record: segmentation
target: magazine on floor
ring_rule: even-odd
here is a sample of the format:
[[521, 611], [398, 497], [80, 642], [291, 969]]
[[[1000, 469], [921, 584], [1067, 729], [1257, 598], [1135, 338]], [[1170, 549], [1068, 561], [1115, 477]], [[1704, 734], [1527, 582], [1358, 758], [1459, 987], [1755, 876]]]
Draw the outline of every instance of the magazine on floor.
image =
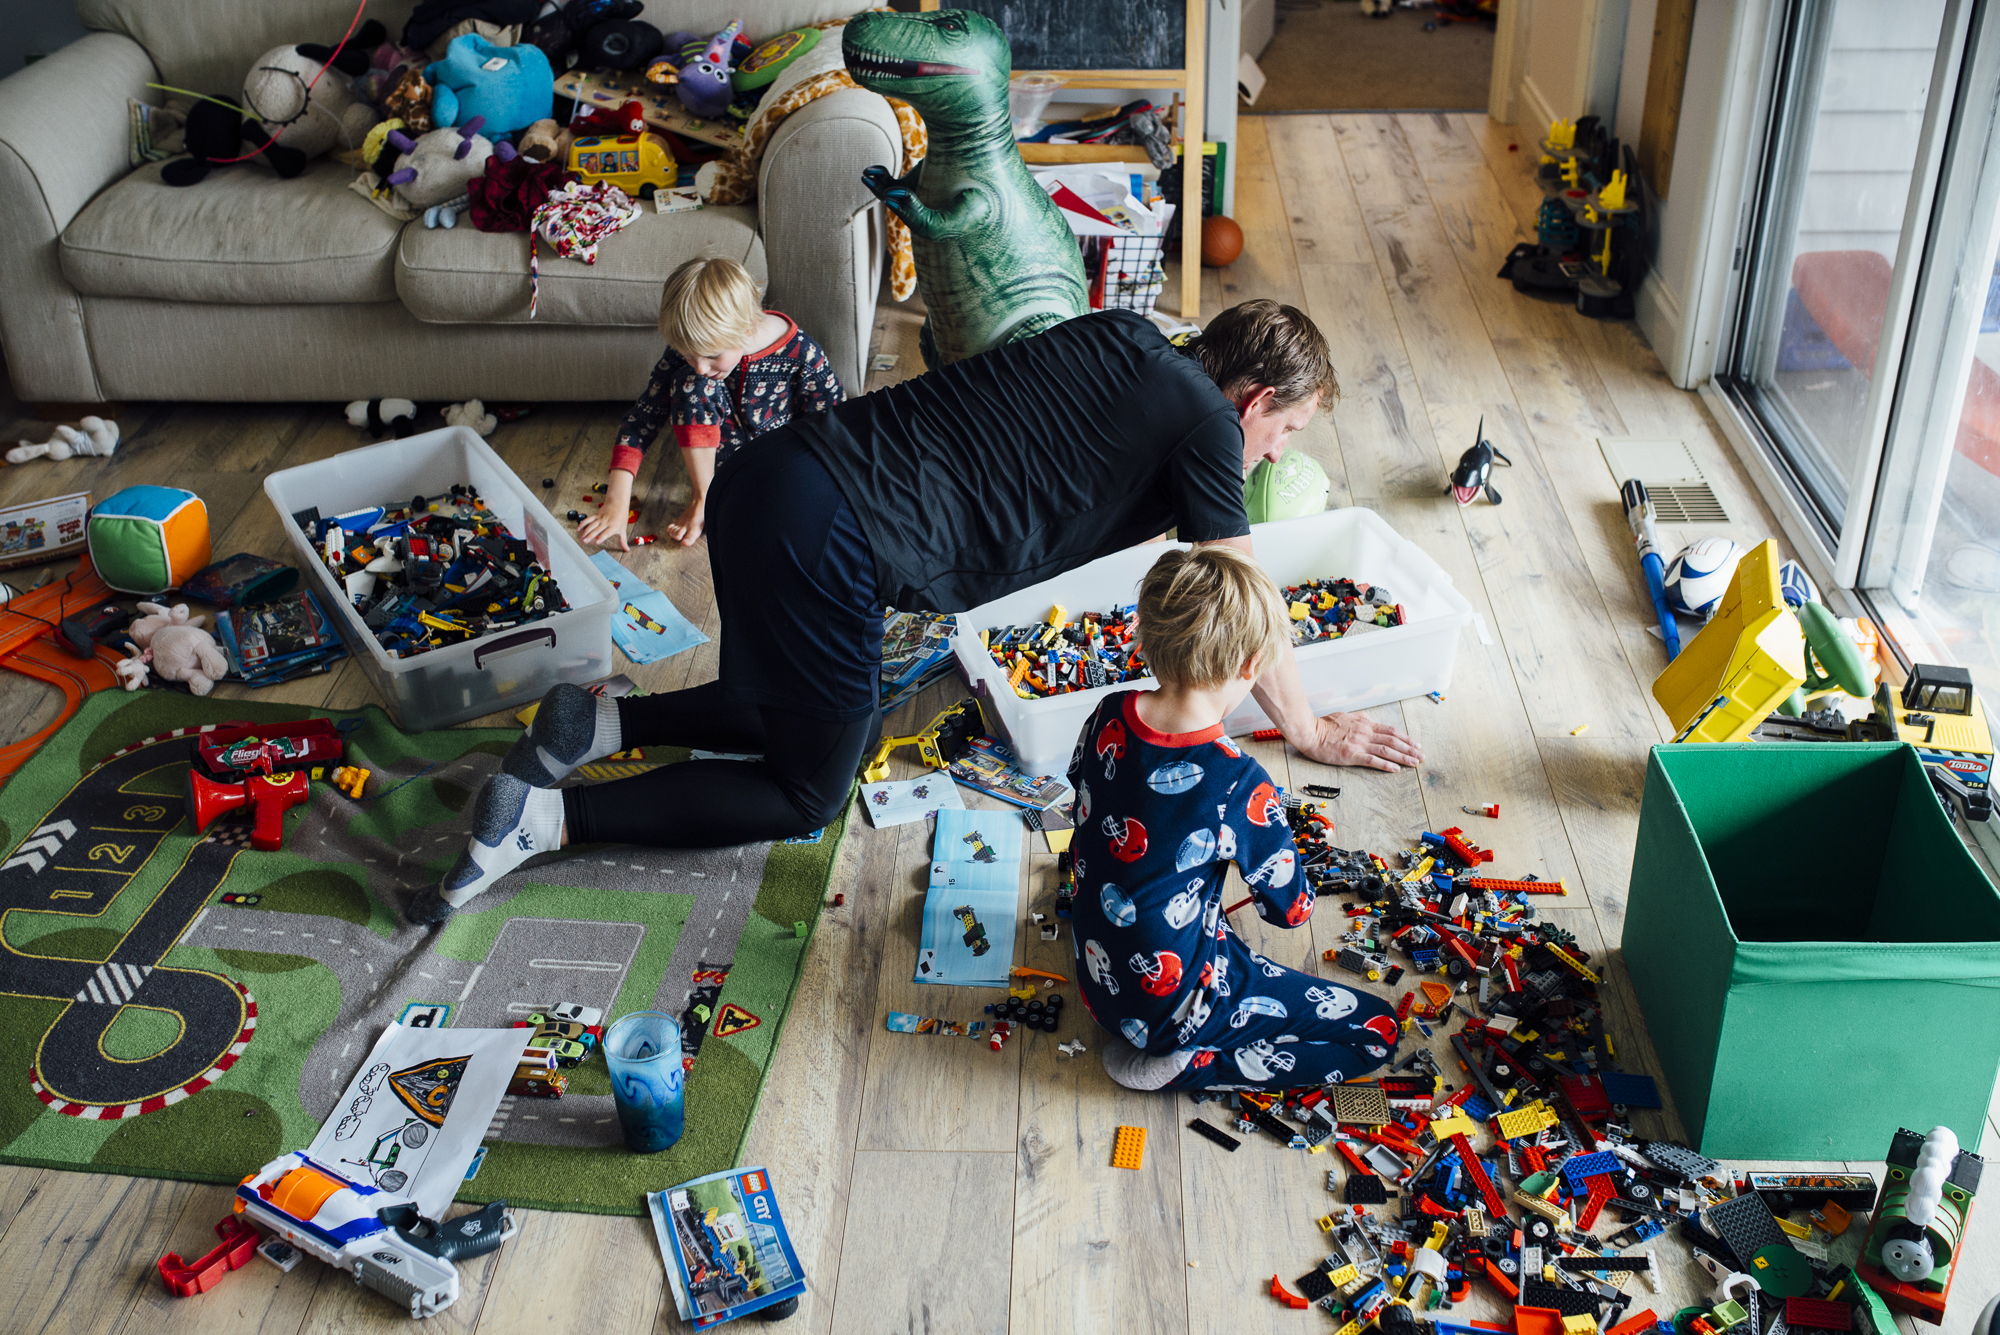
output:
[[748, 1166], [711, 1174], [663, 1191], [647, 1193], [646, 1199], [671, 1289], [681, 1317], [699, 1329], [711, 1328], [803, 1294], [806, 1287], [766, 1169]]
[[917, 982], [969, 986], [1008, 986], [1019, 908], [1020, 861], [1023, 844], [1023, 824], [1015, 813], [990, 810], [939, 809], [915, 977]]
[[973, 740], [969, 749], [948, 766], [954, 780], [1017, 806], [1044, 809], [1069, 802], [1071, 791], [1064, 779], [1052, 776], [1028, 776], [1019, 767], [1017, 757], [1010, 747], [987, 736]]

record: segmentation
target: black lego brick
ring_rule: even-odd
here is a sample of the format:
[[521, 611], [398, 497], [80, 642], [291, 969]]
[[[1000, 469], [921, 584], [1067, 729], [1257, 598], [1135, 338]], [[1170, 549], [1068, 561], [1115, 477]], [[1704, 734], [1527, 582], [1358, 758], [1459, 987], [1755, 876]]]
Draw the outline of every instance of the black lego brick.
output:
[[1710, 1227], [1720, 1236], [1739, 1260], [1746, 1262], [1766, 1247], [1776, 1245], [1790, 1248], [1789, 1238], [1778, 1226], [1770, 1208], [1758, 1194], [1750, 1192], [1712, 1207], [1706, 1213]]
[[1349, 1205], [1370, 1205], [1386, 1203], [1388, 1196], [1385, 1184], [1378, 1176], [1351, 1171], [1344, 1185], [1343, 1202]]
[[1523, 1281], [1516, 1306], [1555, 1310], [1565, 1315], [1586, 1315], [1596, 1318], [1599, 1308], [1599, 1301], [1592, 1293], [1530, 1278]]
[[1233, 1153], [1242, 1143], [1238, 1138], [1229, 1134], [1200, 1118], [1195, 1118], [1188, 1125], [1192, 1130]]

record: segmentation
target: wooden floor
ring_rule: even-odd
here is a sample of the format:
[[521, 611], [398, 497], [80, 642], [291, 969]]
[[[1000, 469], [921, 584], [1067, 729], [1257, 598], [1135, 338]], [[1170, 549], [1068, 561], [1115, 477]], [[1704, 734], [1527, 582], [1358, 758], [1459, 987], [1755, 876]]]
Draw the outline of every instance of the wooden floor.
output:
[[[1237, 211], [1249, 245], [1232, 269], [1206, 275], [1204, 311], [1262, 295], [1303, 306], [1330, 339], [1345, 396], [1297, 439], [1327, 467], [1337, 504], [1371, 506], [1442, 565], [1479, 614], [1481, 633], [1464, 635], [1446, 702], [1421, 699], [1375, 711], [1422, 741], [1426, 765], [1398, 775], [1326, 770], [1268, 743], [1253, 750], [1284, 783], [1338, 783], [1341, 843], [1389, 852], [1422, 830], [1463, 823], [1497, 853], [1501, 874], [1567, 878], [1574, 896], [1550, 914], [1595, 954], [1619, 942], [1645, 755], [1668, 731], [1646, 688], [1664, 662], [1599, 435], [1683, 438], [1715, 483], [1739, 540], [1778, 532], [1696, 396], [1674, 389], [1636, 331], [1521, 298], [1493, 275], [1537, 208], [1528, 138], [1477, 115], [1245, 118]], [[1046, 1035], [1022, 1035], [996, 1056], [981, 1045], [885, 1033], [890, 1008], [972, 1020], [992, 994], [911, 984], [927, 846], [924, 824], [877, 833], [858, 824], [836, 882], [848, 903], [823, 915], [745, 1159], [771, 1168], [812, 1289], [790, 1331], [1229, 1333], [1325, 1331], [1324, 1316], [1287, 1312], [1265, 1295], [1271, 1274], [1296, 1277], [1319, 1257], [1325, 1163], [1256, 1139], [1232, 1156], [1181, 1128], [1196, 1111], [1185, 1099], [1120, 1090], [1097, 1064], [1102, 1035], [1075, 1027], [1094, 1052], [1064, 1060]], [[230, 1193], [222, 1187], [0, 1168], [0, 1331], [230, 1335], [401, 1330], [407, 1319], [313, 1262], [284, 1277], [258, 1263], [198, 1301], [167, 1298], [150, 1269], [161, 1250], [202, 1251]], [[219, 553], [281, 550], [277, 520], [258, 493], [263, 472], [353, 447], [358, 437], [328, 407], [181, 407], [132, 408], [118, 458], [0, 471], [0, 500], [150, 480], [192, 486], [209, 500]], [[520, 1238], [465, 1270], [465, 1297], [432, 1330], [639, 1335], [678, 1326], [649, 1230], [637, 1219], [526, 1213]], [[558, 477], [556, 509], [602, 474], [618, 407], [548, 407], [494, 437], [524, 478]], [[1976, 1211], [1947, 1331], [1963, 1331], [2000, 1280], [2000, 1203]], [[1446, 476], [1480, 421], [1516, 466], [1499, 476], [1506, 503], [1458, 508], [1445, 493]], [[654, 548], [629, 560], [714, 634], [704, 555]], [[1308, 969], [1342, 929], [1334, 912], [1297, 932], [1238, 922], [1255, 948]], [[1628, 1064], [1657, 1068], [1615, 951], [1606, 992], [1614, 1039]], [[1667, 1292], [1641, 1298], [1667, 1316], [1708, 1288], [1677, 1244], [1660, 1243]], [[370, 697], [352, 668], [266, 695], [347, 707]], [[633, 675], [656, 691], [714, 676], [714, 643]], [[914, 316], [890, 308], [879, 318], [880, 346], [902, 356], [890, 379], [915, 370]], [[641, 527], [660, 528], [678, 510], [679, 466], [666, 459]], [[1142, 1171], [1107, 1166], [1115, 1126], [1148, 1128]], [[33, 687], [18, 683], [0, 708], [17, 736], [39, 727]], [[1070, 943], [1021, 945], [1022, 963], [1068, 972]], [[1034, 858], [1023, 902], [1046, 909], [1053, 866]], [[889, 722], [916, 724], [953, 694], [943, 686]], [[1678, 1134], [1672, 1109], [1639, 1116], [1642, 1134]], [[1460, 804], [1498, 802], [1499, 821], [1462, 817]], [[1800, 1100], [1844, 1096], [1835, 1073]]]

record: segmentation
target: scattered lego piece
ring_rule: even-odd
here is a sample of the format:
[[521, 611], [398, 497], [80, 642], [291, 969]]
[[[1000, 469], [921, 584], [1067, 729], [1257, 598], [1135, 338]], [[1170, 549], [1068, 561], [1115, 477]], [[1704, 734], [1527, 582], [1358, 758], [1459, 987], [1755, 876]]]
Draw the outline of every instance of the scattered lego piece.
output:
[[1111, 1163], [1113, 1167], [1135, 1170], [1141, 1168], [1146, 1132], [1144, 1128], [1121, 1126], [1116, 1129]]
[[1588, 730], [1590, 725], [1586, 723], [1571, 729], [1569, 735], [1573, 736], [1577, 736]]
[[208, 1252], [191, 1261], [184, 1260], [176, 1253], [166, 1253], [156, 1261], [156, 1269], [169, 1292], [179, 1297], [190, 1297], [211, 1290], [226, 1273], [247, 1264], [260, 1239], [257, 1230], [232, 1214], [217, 1222], [213, 1229], [222, 1241]]
[[1461, 811], [1468, 815], [1483, 816], [1491, 818], [1498, 818], [1499, 814], [1498, 804], [1487, 804], [1480, 806], [1461, 805]]
[[1642, 1335], [1642, 1332], [1649, 1332], [1661, 1320], [1654, 1311], [1648, 1307], [1605, 1332], [1605, 1335]]
[[1233, 1153], [1243, 1142], [1200, 1118], [1190, 1120], [1188, 1126], [1192, 1130]]
[[1351, 1206], [1384, 1204], [1388, 1199], [1387, 1189], [1381, 1178], [1371, 1173], [1351, 1172], [1347, 1177], [1342, 1198], [1344, 1203]]
[[1274, 1274], [1271, 1279], [1270, 1290], [1271, 1296], [1277, 1299], [1287, 1307], [1298, 1310], [1307, 1309], [1311, 1304], [1307, 1299], [1293, 1294], [1284, 1288], [1278, 1276]]
[[1378, 1084], [1350, 1085], [1335, 1085], [1330, 1092], [1334, 1118], [1339, 1123], [1378, 1126], [1395, 1120], [1386, 1095]]
[[1065, 1057], [1076, 1057], [1087, 1050], [1082, 1040], [1079, 1038], [1067, 1043], [1058, 1043], [1058, 1051]]

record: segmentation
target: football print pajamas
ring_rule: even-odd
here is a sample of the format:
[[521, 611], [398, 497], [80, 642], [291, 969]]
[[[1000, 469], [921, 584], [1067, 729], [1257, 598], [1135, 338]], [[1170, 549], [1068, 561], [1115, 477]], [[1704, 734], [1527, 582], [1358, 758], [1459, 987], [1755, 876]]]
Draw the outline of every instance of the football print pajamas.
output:
[[1161, 734], [1139, 719], [1134, 691], [1105, 700], [1086, 725], [1068, 776], [1075, 791], [1073, 947], [1079, 958], [1079, 994], [1093, 1017], [1151, 1055], [1188, 1054], [1188, 1064], [1167, 1088], [1239, 1087], [1281, 1089], [1355, 1078], [1390, 1059], [1400, 1031], [1392, 1007], [1380, 999], [1277, 964], [1248, 948], [1221, 916], [1228, 863], [1237, 864], [1266, 923], [1295, 928], [1309, 920], [1314, 904], [1275, 785], [1261, 766], [1229, 741], [1219, 724], [1195, 733]]

